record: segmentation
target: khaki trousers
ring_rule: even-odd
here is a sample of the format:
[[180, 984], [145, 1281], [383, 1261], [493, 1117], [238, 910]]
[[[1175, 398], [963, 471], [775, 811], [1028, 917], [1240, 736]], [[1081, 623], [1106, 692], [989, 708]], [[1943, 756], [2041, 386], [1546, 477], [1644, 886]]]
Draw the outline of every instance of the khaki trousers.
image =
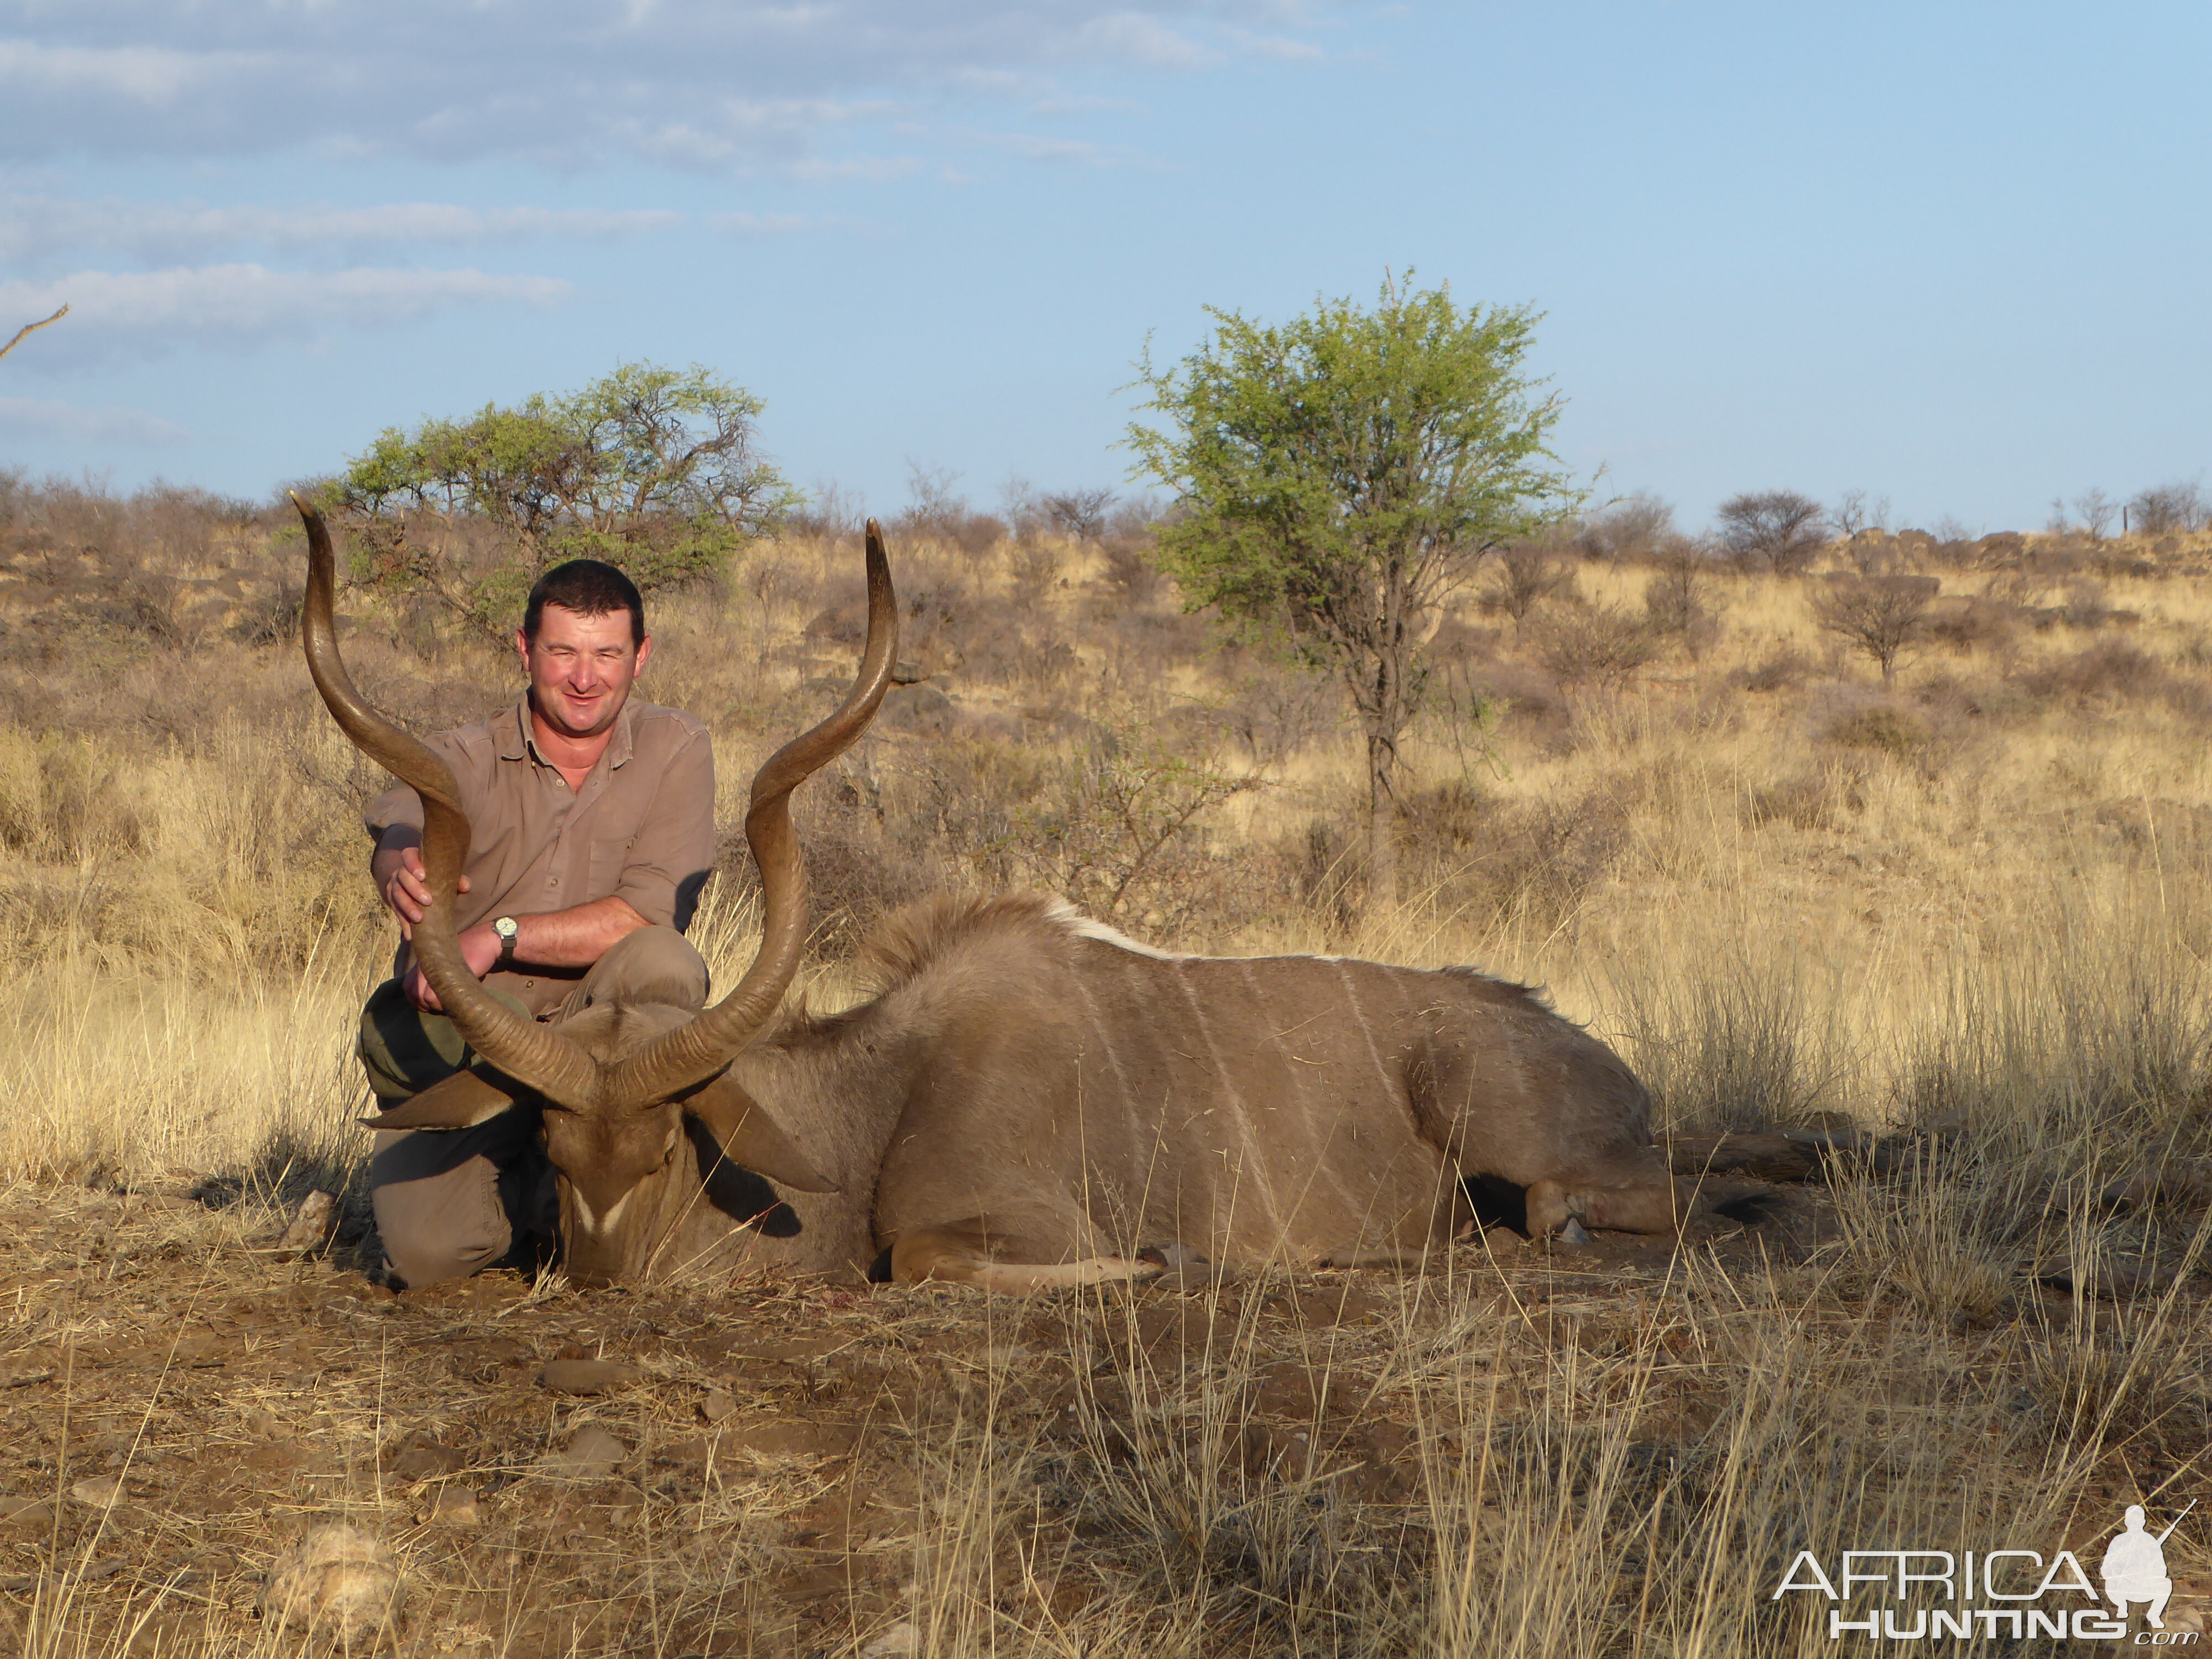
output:
[[[551, 1173], [538, 1146], [538, 1107], [526, 1100], [482, 1125], [462, 1130], [380, 1131], [368, 1169], [372, 1201], [390, 1275], [405, 1285], [421, 1287], [459, 1279], [551, 1244], [557, 1225]], [[372, 994], [362, 1016], [358, 1052], [374, 1093], [389, 1106], [450, 1077], [476, 1058], [447, 1017], [416, 1009], [392, 980]], [[649, 927], [625, 935], [605, 952], [544, 1020], [556, 1025], [599, 1000], [651, 1002], [695, 1009], [704, 1007], [708, 972], [696, 950], [673, 927]], [[495, 990], [490, 994], [527, 1018], [520, 1002]]]

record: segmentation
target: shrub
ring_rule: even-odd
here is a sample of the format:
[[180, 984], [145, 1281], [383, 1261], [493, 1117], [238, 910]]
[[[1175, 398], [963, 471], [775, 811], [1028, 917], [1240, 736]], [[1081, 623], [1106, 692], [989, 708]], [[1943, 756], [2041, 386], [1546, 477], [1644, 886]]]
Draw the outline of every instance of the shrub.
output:
[[997, 517], [972, 511], [966, 498], [953, 492], [960, 475], [949, 469], [931, 469], [909, 460], [909, 503], [889, 524], [894, 535], [908, 542], [922, 542], [959, 551], [971, 562], [980, 560], [1007, 537], [1007, 523]]
[[1123, 710], [1098, 729], [1090, 744], [1069, 760], [1048, 765], [1044, 786], [1030, 800], [1011, 811], [1005, 854], [1015, 869], [1092, 915], [1173, 933], [1211, 898], [1224, 874], [1223, 864], [1205, 837], [1207, 815], [1232, 796], [1259, 787], [1257, 775], [1229, 769], [1203, 752], [1179, 750], [1162, 736], [1159, 725]]
[[1720, 544], [1727, 553], [1742, 565], [1767, 568], [1778, 574], [1796, 574], [1806, 568], [1825, 544], [1826, 516], [1820, 503], [1796, 491], [1775, 490], [1740, 494], [1723, 502], [1718, 511]]
[[1558, 545], [1547, 538], [1518, 543], [1501, 550], [1490, 581], [1479, 596], [1478, 603], [1486, 612], [1508, 616], [1518, 625], [1544, 600], [1571, 592], [1575, 586], [1573, 573], [1559, 557]]
[[1659, 497], [1642, 493], [1628, 495], [1582, 520], [1574, 531], [1573, 544], [1584, 556], [1593, 560], [1616, 562], [1651, 556], [1660, 552], [1674, 538], [1673, 507]]
[[1539, 659], [1564, 687], [1619, 687], [1658, 655], [1658, 640], [1648, 622], [1616, 607], [1596, 605], [1558, 614], [1548, 621], [1536, 649]]
[[1925, 724], [1911, 712], [1887, 703], [1873, 703], [1849, 710], [1830, 721], [1824, 734], [1829, 742], [1841, 747], [1869, 750], [1901, 760], [1911, 758], [1929, 744], [1930, 734]]
[[1923, 633], [1929, 608], [1941, 587], [1936, 578], [1898, 574], [1870, 576], [1838, 573], [1814, 599], [1814, 612], [1818, 627], [1841, 638], [1879, 665], [1886, 688], [1893, 685], [1898, 656]]
[[1741, 690], [1765, 694], [1794, 690], [1803, 684], [1810, 673], [1810, 665], [1802, 653], [1785, 647], [1753, 667], [1738, 672], [1732, 678]]
[[1043, 495], [1039, 502], [1049, 525], [1078, 542], [1095, 541], [1103, 536], [1115, 504], [1115, 493], [1110, 489], [1103, 487]]
[[2142, 491], [2129, 501], [2126, 511], [2130, 530], [2151, 536], [2196, 532], [2205, 526], [2209, 507], [2198, 483], [2191, 482], [2169, 483]]
[[2109, 639], [2090, 646], [2075, 654], [2049, 661], [2021, 675], [2021, 683], [2037, 696], [2080, 701], [2100, 697], [2141, 700], [2165, 693], [2172, 676], [2163, 665], [2126, 641]]
[[1924, 625], [1924, 637], [1940, 641], [1961, 653], [1979, 647], [2001, 650], [2013, 642], [2022, 620], [2021, 607], [1984, 597], [1975, 597], [1960, 600], [1948, 600], [1929, 612]]
[[1887, 497], [1870, 497], [1864, 489], [1856, 488], [1844, 491], [1828, 517], [1838, 536], [1848, 538], [1869, 532], [1887, 535], [1892, 506]]
[[1719, 633], [1714, 589], [1704, 557], [1686, 541], [1676, 537], [1645, 586], [1643, 595], [1647, 626], [1658, 636], [1680, 639], [1693, 657], [1699, 655]]

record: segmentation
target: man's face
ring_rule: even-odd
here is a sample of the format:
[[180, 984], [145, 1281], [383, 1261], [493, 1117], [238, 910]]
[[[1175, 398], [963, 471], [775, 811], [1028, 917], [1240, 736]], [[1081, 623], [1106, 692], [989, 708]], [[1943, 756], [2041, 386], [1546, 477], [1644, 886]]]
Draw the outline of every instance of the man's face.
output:
[[650, 655], [651, 637], [633, 647], [630, 614], [626, 609], [588, 617], [549, 604], [541, 611], [539, 629], [533, 643], [518, 629], [517, 641], [539, 718], [562, 736], [579, 739], [597, 736], [611, 728]]

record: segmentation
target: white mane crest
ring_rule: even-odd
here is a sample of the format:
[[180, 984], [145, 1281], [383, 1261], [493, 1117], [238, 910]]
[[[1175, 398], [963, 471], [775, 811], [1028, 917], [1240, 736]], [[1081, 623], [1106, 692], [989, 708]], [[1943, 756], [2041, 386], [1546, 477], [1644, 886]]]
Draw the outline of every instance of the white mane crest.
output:
[[1066, 929], [1073, 935], [1101, 942], [1135, 954], [1163, 961], [1188, 960], [1188, 953], [1168, 951], [1135, 940], [1106, 924], [1082, 915], [1063, 899], [1054, 898], [1049, 902], [1045, 911], [1047, 920]]

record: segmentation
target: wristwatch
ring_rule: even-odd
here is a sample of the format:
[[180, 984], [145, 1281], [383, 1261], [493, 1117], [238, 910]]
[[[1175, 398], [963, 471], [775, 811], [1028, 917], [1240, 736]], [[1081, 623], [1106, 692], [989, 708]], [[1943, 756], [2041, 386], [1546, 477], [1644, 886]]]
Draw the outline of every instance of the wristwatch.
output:
[[493, 921], [492, 928], [500, 941], [500, 953], [494, 966], [501, 969], [511, 967], [515, 959], [515, 952], [519, 933], [519, 924], [514, 917], [503, 915]]

